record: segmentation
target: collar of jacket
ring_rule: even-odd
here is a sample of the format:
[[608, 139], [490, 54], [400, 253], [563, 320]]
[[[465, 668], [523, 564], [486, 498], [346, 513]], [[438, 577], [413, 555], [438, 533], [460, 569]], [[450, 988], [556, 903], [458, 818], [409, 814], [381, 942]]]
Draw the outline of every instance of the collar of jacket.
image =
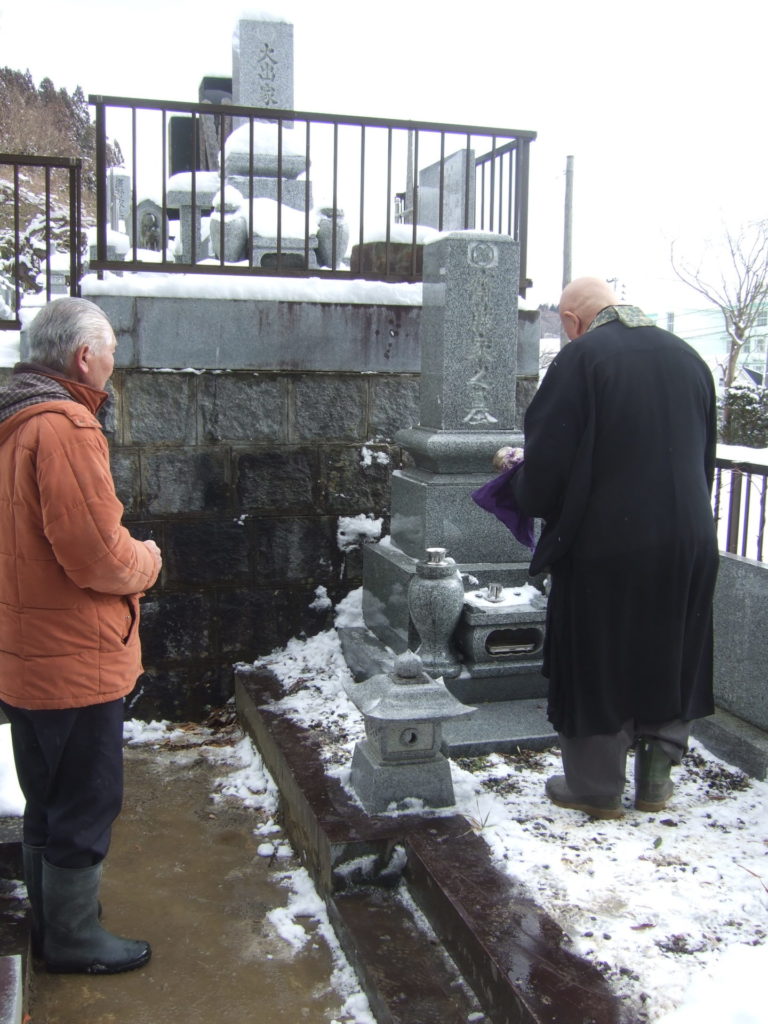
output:
[[17, 363], [13, 368], [13, 373], [32, 373], [47, 377], [60, 383], [69, 393], [73, 399], [84, 406], [95, 415], [101, 408], [107, 400], [109, 396], [107, 392], [69, 378], [45, 366], [34, 363]]
[[584, 333], [591, 331], [607, 322], [618, 320], [625, 326], [629, 327], [650, 326], [655, 326], [655, 322], [650, 318], [638, 307], [627, 304], [613, 305], [606, 307], [598, 313]]

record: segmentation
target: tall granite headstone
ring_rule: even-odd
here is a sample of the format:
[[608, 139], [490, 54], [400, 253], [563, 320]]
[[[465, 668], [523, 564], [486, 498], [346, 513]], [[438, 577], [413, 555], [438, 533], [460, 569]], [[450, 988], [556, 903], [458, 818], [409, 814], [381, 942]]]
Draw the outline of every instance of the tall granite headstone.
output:
[[[473, 229], [475, 225], [476, 188], [475, 183], [475, 151], [462, 149], [419, 171], [418, 210], [418, 223], [446, 231]], [[406, 221], [412, 223], [411, 217], [407, 214]], [[441, 183], [442, 187], [442, 211], [441, 206]]]
[[261, 18], [257, 19], [243, 18], [238, 22], [233, 39], [233, 102], [238, 105], [292, 110], [294, 101], [293, 66], [293, 25], [285, 20]]
[[427, 548], [445, 547], [462, 572], [484, 584], [495, 582], [514, 587], [525, 581], [531, 554], [498, 521], [473, 503], [470, 493], [490, 478], [492, 454], [504, 444], [522, 445], [523, 437], [516, 429], [516, 384], [518, 353], [518, 243], [509, 237], [469, 231], [448, 233], [425, 246], [421, 343], [422, 357], [420, 426], [398, 432], [395, 439], [411, 455], [413, 466], [393, 472], [391, 534], [386, 542], [364, 548], [363, 612], [366, 626], [397, 653], [419, 642], [406, 605], [408, 585]]

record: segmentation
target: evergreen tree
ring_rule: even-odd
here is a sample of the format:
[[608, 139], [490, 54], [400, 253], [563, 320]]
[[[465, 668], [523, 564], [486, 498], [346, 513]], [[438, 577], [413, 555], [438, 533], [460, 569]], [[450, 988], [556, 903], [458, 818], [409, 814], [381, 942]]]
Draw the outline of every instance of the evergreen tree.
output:
[[[70, 94], [65, 88], [57, 89], [51, 79], [45, 76], [37, 87], [30, 73], [3, 67], [0, 71], [0, 152], [17, 155], [79, 158], [82, 162], [83, 224], [93, 223], [95, 214], [95, 127], [92, 123], [86, 97], [80, 85]], [[46, 189], [46, 172], [42, 169], [25, 169], [21, 176], [18, 197], [21, 255], [19, 273], [25, 290], [39, 290], [36, 280], [46, 253], [45, 231]], [[15, 206], [12, 167], [0, 167], [0, 271], [12, 278], [15, 273]], [[51, 221], [54, 248], [66, 249], [69, 217], [69, 180], [66, 171], [54, 169], [49, 172]], [[107, 148], [107, 166], [119, 165], [123, 160], [118, 144]]]

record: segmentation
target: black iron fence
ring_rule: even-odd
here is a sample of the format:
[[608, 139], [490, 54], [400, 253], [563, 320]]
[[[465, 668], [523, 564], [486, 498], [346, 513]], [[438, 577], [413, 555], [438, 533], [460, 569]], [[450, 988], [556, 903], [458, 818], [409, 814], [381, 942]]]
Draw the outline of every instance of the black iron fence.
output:
[[721, 550], [764, 562], [764, 548], [766, 513], [766, 499], [768, 495], [768, 467], [755, 463], [717, 458], [716, 463], [713, 504]]
[[[78, 295], [82, 270], [81, 256], [83, 241], [81, 234], [81, 183], [82, 165], [80, 159], [6, 154], [0, 153], [0, 330], [18, 330], [21, 325], [19, 314], [23, 295], [27, 292], [44, 292], [48, 301], [55, 291]], [[54, 256], [64, 257], [59, 268], [54, 265]]]
[[[421, 246], [430, 231], [473, 229], [511, 235], [520, 244], [520, 294], [530, 285], [527, 275], [529, 149], [536, 132], [472, 126], [323, 114], [267, 108], [89, 96], [96, 113], [97, 155], [97, 238], [91, 270], [348, 277], [376, 280], [420, 280]], [[109, 139], [117, 139], [130, 157], [121, 201], [107, 162]], [[123, 229], [131, 241], [126, 254], [109, 249], [109, 228]]]

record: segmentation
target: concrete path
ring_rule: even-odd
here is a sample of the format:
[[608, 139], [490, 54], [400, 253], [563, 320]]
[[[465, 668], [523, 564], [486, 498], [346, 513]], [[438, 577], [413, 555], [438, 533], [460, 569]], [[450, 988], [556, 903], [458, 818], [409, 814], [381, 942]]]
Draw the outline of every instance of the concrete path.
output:
[[286, 904], [289, 892], [278, 881], [279, 872], [299, 866], [297, 860], [270, 861], [256, 854], [261, 838], [252, 834], [259, 818], [236, 802], [212, 804], [213, 779], [227, 769], [213, 767], [193, 751], [177, 752], [140, 747], [126, 750], [126, 806], [117, 824], [102, 886], [105, 926], [122, 935], [150, 940], [154, 952], [150, 964], [138, 971], [110, 977], [51, 975], [37, 968], [31, 978], [29, 1010], [32, 1024], [204, 1024], [214, 1021], [324, 1024], [350, 1019], [339, 1015], [342, 999], [330, 986], [332, 964], [328, 947], [319, 934], [296, 956], [264, 919], [269, 909]]

